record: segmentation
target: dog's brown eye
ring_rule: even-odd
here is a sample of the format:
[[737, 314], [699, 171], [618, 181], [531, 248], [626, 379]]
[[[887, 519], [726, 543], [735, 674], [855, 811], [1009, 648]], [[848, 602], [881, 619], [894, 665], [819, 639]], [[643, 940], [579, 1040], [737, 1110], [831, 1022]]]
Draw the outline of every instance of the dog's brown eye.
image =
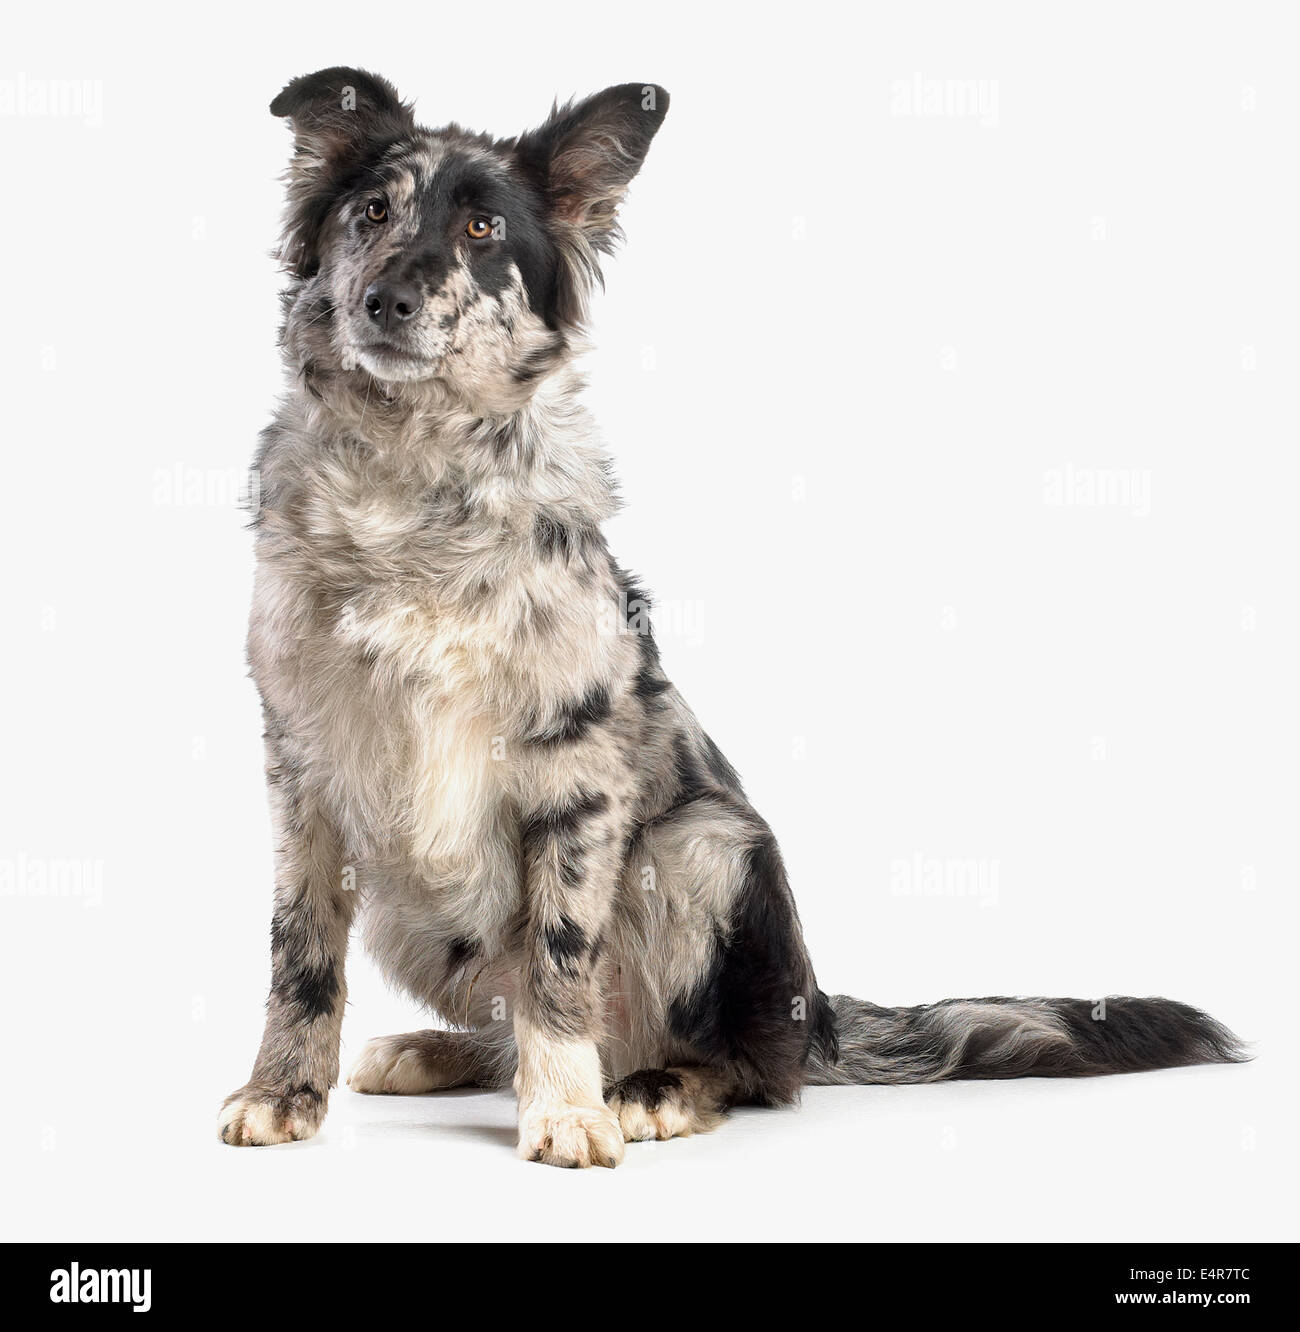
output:
[[369, 201], [365, 211], [366, 216], [371, 222], [380, 223], [386, 220], [388, 211], [385, 203], [379, 199]]
[[492, 224], [490, 220], [482, 217], [477, 217], [470, 220], [466, 229], [467, 235], [474, 240], [484, 239], [492, 233]]

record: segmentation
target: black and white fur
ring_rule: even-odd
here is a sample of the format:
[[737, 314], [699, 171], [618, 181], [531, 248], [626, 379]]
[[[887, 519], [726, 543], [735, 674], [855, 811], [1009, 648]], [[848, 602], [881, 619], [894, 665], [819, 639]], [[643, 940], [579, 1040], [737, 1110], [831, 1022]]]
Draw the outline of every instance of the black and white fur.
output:
[[734, 1103], [789, 1104], [803, 1085], [1103, 1073], [1239, 1058], [1234, 1037], [1200, 1011], [1165, 1000], [1110, 999], [1102, 1022], [1082, 1000], [989, 999], [892, 1010], [819, 991], [774, 836], [747, 801], [736, 775], [662, 671], [643, 594], [609, 553], [600, 527], [616, 506], [608, 461], [582, 403], [575, 361], [598, 260], [617, 240], [617, 208], [669, 106], [658, 86], [622, 85], [556, 110], [540, 128], [510, 140], [418, 125], [386, 80], [342, 67], [293, 80], [271, 105], [295, 133], [282, 252], [289, 275], [282, 342], [290, 382], [258, 456], [257, 573], [248, 652], [265, 707], [267, 764], [278, 842], [268, 1023], [250, 1081], [224, 1103], [219, 1134], [230, 1145], [281, 1143], [316, 1132], [337, 1074], [346, 944], [355, 917], [383, 971], [452, 1028], [371, 1041], [349, 1078], [357, 1091], [410, 1093], [467, 1084], [517, 1089], [520, 1155], [559, 1166], [617, 1165], [627, 1142], [710, 1129]]

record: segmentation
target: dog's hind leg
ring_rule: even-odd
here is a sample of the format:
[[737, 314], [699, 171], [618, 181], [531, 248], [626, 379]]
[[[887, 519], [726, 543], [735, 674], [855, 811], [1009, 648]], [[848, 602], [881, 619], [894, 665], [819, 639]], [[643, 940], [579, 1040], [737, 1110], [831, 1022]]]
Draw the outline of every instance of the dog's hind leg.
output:
[[465, 1086], [495, 1088], [509, 1086], [514, 1066], [512, 1051], [500, 1041], [489, 1040], [482, 1033], [427, 1030], [405, 1034], [370, 1039], [348, 1074], [347, 1083], [354, 1091], [376, 1094], [416, 1094]]
[[713, 1130], [721, 1123], [736, 1088], [735, 1079], [723, 1070], [702, 1066], [677, 1066], [664, 1069], [646, 1069], [635, 1072], [614, 1083], [606, 1093], [607, 1103], [618, 1117], [625, 1141], [664, 1140]]

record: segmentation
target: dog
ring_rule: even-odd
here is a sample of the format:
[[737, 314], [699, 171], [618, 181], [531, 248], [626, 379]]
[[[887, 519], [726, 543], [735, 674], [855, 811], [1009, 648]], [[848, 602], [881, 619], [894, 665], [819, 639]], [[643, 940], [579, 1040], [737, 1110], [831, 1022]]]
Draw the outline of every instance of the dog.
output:
[[288, 273], [281, 342], [289, 384], [255, 460], [257, 568], [247, 651], [264, 707], [268, 783], [278, 844], [266, 1030], [249, 1081], [223, 1103], [218, 1134], [228, 1145], [280, 1144], [316, 1133], [338, 1074], [346, 947], [354, 918], [384, 975], [441, 1018], [445, 1028], [369, 1041], [348, 1080], [359, 1093], [419, 1093], [466, 1085], [516, 1089], [520, 1156], [559, 1167], [617, 1166], [629, 1143], [712, 1130], [734, 1104], [789, 1105], [803, 1086], [1098, 1074], [1243, 1059], [1241, 1043], [1201, 1010], [1163, 999], [1084, 1000], [995, 998], [892, 1009], [819, 990], [777, 844], [728, 763], [662, 670], [644, 592], [609, 553], [601, 528], [617, 504], [608, 460], [583, 405], [577, 362], [598, 265], [620, 237], [619, 206], [670, 106], [658, 85], [621, 85], [554, 109], [539, 127], [509, 139], [421, 125], [385, 78], [336, 67], [292, 80], [270, 106], [294, 133], [280, 256]]

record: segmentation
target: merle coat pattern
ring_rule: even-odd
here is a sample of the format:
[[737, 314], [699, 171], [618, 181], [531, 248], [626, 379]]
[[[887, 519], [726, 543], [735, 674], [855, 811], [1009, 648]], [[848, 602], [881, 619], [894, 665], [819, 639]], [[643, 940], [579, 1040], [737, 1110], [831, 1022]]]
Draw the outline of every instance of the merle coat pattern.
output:
[[789, 1104], [805, 1084], [1112, 1072], [1238, 1057], [1233, 1037], [1199, 1011], [1164, 1000], [1111, 999], [1104, 1023], [1082, 1001], [993, 999], [889, 1010], [818, 990], [775, 839], [661, 667], [643, 594], [610, 555], [600, 528], [616, 505], [608, 462], [582, 403], [575, 361], [598, 260], [618, 239], [617, 208], [669, 106], [658, 86], [623, 85], [555, 110], [540, 128], [510, 140], [420, 125], [383, 78], [340, 67], [293, 80], [271, 105], [294, 131], [282, 254], [288, 274], [282, 341], [289, 385], [258, 456], [257, 570], [248, 653], [264, 705], [267, 767], [278, 845], [268, 1021], [251, 1077], [222, 1107], [220, 1137], [236, 1146], [306, 1138], [318, 1129], [337, 1075], [346, 947], [355, 916], [384, 972], [452, 1027], [371, 1041], [349, 1078], [359, 1092], [418, 1092], [459, 1085], [516, 1086], [521, 1156], [562, 1166], [617, 1165], [626, 1142], [711, 1129], [732, 1103]]

